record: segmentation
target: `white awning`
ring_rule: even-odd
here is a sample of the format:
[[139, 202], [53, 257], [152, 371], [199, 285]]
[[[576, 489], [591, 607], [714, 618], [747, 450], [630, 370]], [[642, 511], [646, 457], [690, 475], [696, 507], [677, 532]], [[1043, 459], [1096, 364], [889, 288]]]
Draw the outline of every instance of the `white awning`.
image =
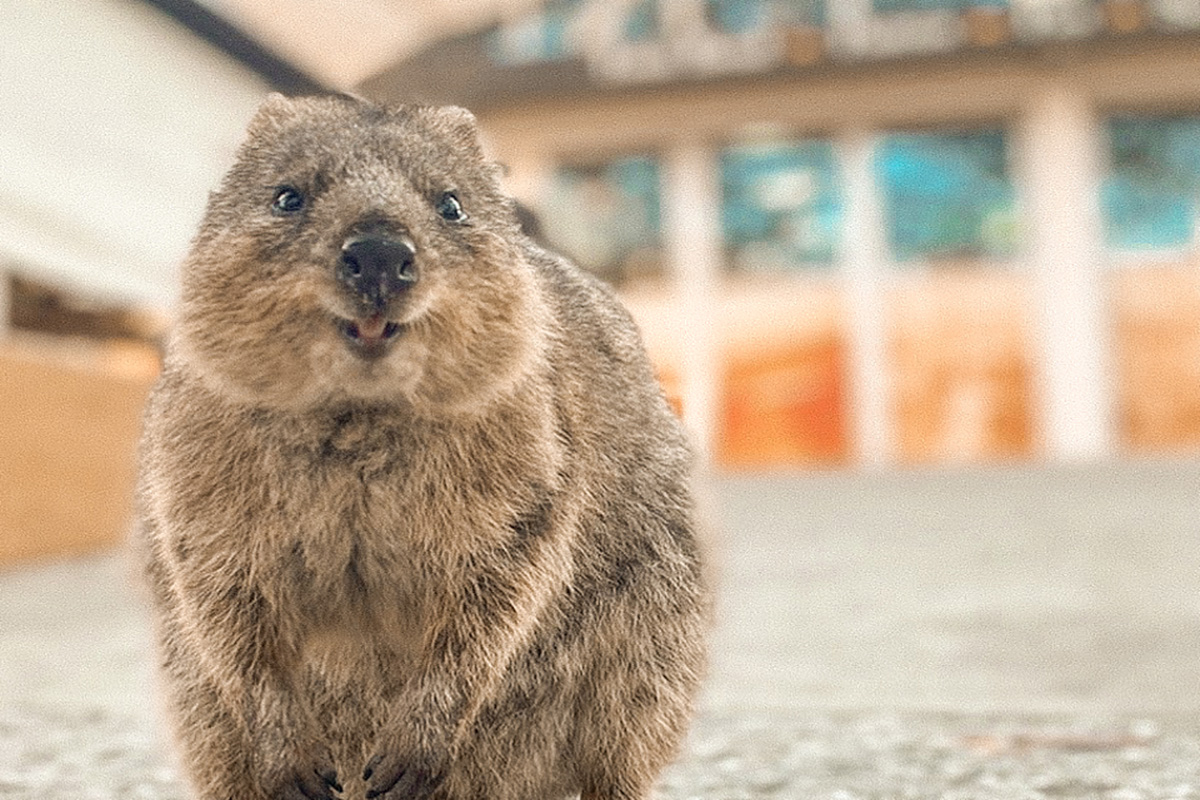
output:
[[148, 6], [116, 0], [0, 0], [0, 266], [102, 297], [167, 307], [176, 295], [178, 265], [195, 230], [208, 194], [226, 169], [246, 123], [268, 89], [259, 78]]

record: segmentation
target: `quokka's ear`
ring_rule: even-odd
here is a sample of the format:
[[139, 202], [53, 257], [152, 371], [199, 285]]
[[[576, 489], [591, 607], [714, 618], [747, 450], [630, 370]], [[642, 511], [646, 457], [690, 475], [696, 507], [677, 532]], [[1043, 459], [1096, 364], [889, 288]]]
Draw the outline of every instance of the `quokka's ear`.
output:
[[467, 109], [457, 106], [445, 106], [433, 110], [435, 123], [459, 144], [482, 152], [483, 148], [480, 136], [478, 123], [475, 116]]
[[292, 118], [296, 112], [298, 102], [278, 92], [271, 92], [266, 97], [249, 124], [248, 133], [253, 135], [276, 129], [283, 123]]

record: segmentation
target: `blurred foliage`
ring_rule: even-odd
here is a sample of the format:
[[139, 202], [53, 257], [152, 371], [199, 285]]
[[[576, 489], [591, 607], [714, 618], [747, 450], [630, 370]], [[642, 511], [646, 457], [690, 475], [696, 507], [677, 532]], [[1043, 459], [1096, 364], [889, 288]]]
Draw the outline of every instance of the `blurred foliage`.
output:
[[1108, 246], [1117, 250], [1149, 250], [1182, 248], [1194, 244], [1200, 200], [1200, 117], [1118, 117], [1108, 121], [1111, 166], [1102, 194]]
[[548, 238], [587, 268], [615, 284], [660, 273], [662, 267], [661, 252], [660, 166], [656, 158], [649, 155], [631, 155], [601, 163], [563, 166], [556, 173], [540, 210]]
[[1018, 247], [1014, 187], [1006, 166], [1006, 135], [999, 130], [949, 133], [898, 133], [885, 136], [876, 154], [877, 180], [884, 199], [888, 237], [895, 259], [902, 261], [924, 258], [966, 259], [1005, 259], [1014, 256]]
[[749, 271], [776, 271], [808, 266], [829, 266], [833, 260], [841, 225], [843, 206], [833, 145], [828, 141], [809, 140], [738, 145], [727, 148], [719, 155], [722, 196], [722, 229], [734, 269]]
[[[488, 57], [497, 64], [508, 65], [558, 61], [582, 55], [582, 37], [573, 32], [576, 24], [593, 3], [607, 0], [549, 0], [544, 6], [520, 19], [508, 22], [491, 31], [487, 39]], [[826, 0], [705, 0], [703, 7], [706, 24], [714, 32], [732, 35], [745, 35], [786, 24], [822, 27], [826, 22]], [[664, 34], [662, 7], [667, 0], [637, 0], [625, 7], [612, 9], [620, 17], [618, 29], [622, 38], [629, 42], [642, 42], [657, 39]]]

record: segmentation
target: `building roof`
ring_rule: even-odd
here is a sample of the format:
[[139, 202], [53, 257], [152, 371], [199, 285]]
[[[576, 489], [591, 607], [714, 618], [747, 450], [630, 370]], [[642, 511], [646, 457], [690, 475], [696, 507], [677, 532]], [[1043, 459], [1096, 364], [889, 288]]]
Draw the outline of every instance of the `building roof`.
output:
[[320, 89], [347, 90], [391, 64], [412, 54], [428, 43], [513, 17], [538, 4], [539, 0], [473, 0], [469, 3], [418, 3], [399, 0], [271, 0], [147, 0], [248, 65], [282, 89], [297, 92]]
[[[486, 27], [432, 43], [360, 83], [359, 91], [387, 101], [453, 102], [484, 110], [540, 99], [651, 91], [746, 80], [791, 80], [846, 71], [891, 69], [896, 63], [957, 63], [999, 58], [1057, 58], [1081, 49], [1125, 49], [1159, 41], [1200, 36], [1200, 6], [1168, 0], [972, 0], [960, 3], [887, 0], [759, 0], [747, 3], [709, 3], [703, 0], [557, 0], [542, 9], [496, 21]], [[926, 8], [913, 11], [875, 11], [880, 7]], [[740, 12], [720, 14], [725, 6]]]

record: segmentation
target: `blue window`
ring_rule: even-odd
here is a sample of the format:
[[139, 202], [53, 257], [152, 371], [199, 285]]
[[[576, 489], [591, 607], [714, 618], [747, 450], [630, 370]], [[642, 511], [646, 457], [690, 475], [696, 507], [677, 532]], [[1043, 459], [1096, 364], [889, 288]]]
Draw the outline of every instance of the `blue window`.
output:
[[886, 136], [876, 154], [877, 181], [883, 193], [889, 243], [897, 260], [932, 259], [1007, 259], [1016, 254], [1018, 246], [1014, 188], [1007, 170], [1005, 134], [1001, 130], [960, 133], [905, 133]]
[[571, 57], [573, 53], [569, 33], [570, 28], [586, 0], [550, 0], [543, 9], [514, 22], [503, 25], [490, 33], [487, 42], [488, 55], [495, 63], [506, 65], [562, 60]]
[[714, 30], [730, 34], [742, 34], [754, 32], [782, 22], [786, 23], [821, 26], [825, 21], [825, 0], [705, 0], [705, 10], [709, 24]]
[[732, 34], [743, 34], [764, 27], [770, 19], [768, 0], [706, 0], [705, 7], [709, 23], [715, 30]]
[[657, 38], [660, 33], [660, 25], [657, 0], [638, 0], [627, 13], [622, 30], [623, 35], [626, 40], [632, 42], [648, 41]]
[[1107, 243], [1112, 249], [1129, 251], [1185, 248], [1195, 243], [1200, 204], [1200, 117], [1122, 117], [1110, 120], [1108, 126], [1111, 166], [1102, 194]]
[[842, 215], [842, 201], [832, 144], [826, 141], [791, 141], [737, 145], [725, 149], [720, 156], [720, 173], [722, 194], [722, 229], [734, 270], [757, 272], [784, 271], [813, 266], [827, 266], [833, 261]]
[[781, 17], [784, 21], [789, 23], [813, 26], [824, 26], [826, 22], [826, 0], [777, 0], [777, 5]]
[[915, 12], [952, 10], [963, 10], [974, 7], [999, 8], [1006, 8], [1009, 4], [1009, 0], [872, 0], [873, 10], [878, 13]]
[[880, 13], [935, 11], [933, 10], [959, 9], [964, 6], [963, 0], [873, 0], [872, 5], [874, 11]]
[[661, 249], [660, 170], [657, 158], [646, 155], [632, 155], [597, 164], [564, 166], [556, 172], [540, 210], [548, 240], [583, 266], [615, 284], [661, 274], [663, 267]]

